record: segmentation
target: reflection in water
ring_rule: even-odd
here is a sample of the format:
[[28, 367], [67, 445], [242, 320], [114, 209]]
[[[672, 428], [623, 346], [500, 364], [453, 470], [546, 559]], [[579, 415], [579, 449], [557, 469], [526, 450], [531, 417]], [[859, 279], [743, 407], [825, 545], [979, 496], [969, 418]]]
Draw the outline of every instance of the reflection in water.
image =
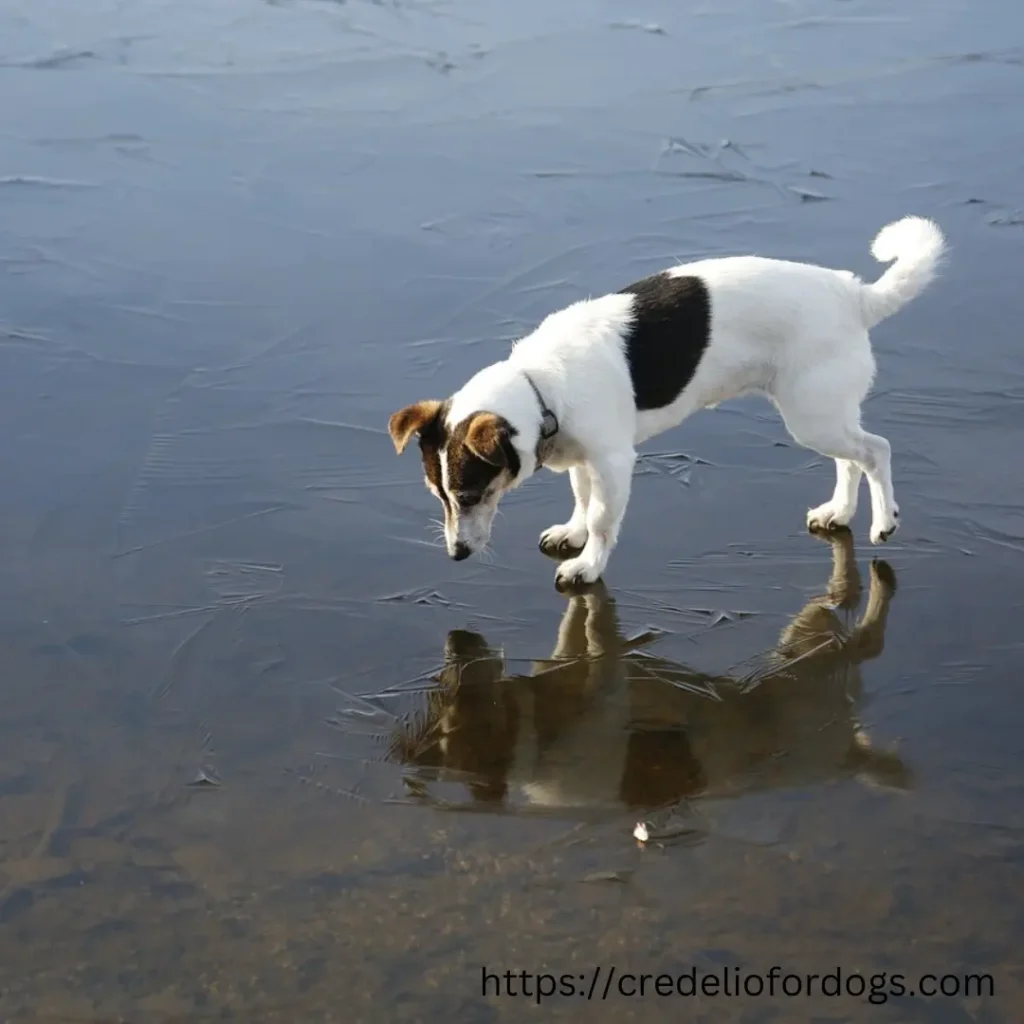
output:
[[862, 591], [850, 533], [831, 535], [833, 569], [825, 595], [813, 599], [793, 618], [756, 670], [741, 676], [711, 676], [642, 650], [649, 637], [631, 641], [621, 635], [614, 601], [602, 584], [569, 598], [550, 661], [535, 662], [530, 676], [507, 675], [503, 656], [478, 634], [455, 630], [448, 637], [439, 687], [430, 693], [425, 713], [400, 727], [391, 756], [415, 768], [411, 784], [436, 781], [464, 783], [477, 806], [511, 804], [562, 813], [622, 807], [652, 809], [697, 796], [727, 796], [759, 789], [797, 786], [852, 775], [883, 785], [906, 788], [911, 774], [897, 754], [875, 749], [857, 720], [863, 692], [860, 664], [881, 655], [895, 576], [887, 562], [873, 561], [864, 612], [848, 629], [838, 613], [856, 610]]

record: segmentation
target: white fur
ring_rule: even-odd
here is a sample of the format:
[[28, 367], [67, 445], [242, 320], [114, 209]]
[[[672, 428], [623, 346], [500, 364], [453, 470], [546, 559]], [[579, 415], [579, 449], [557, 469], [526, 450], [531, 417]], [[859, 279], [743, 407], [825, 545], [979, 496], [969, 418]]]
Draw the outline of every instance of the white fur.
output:
[[861, 474], [868, 475], [872, 509], [871, 541], [878, 544], [896, 530], [898, 510], [893, 494], [888, 440], [862, 430], [859, 409], [873, 382], [876, 367], [867, 330], [912, 300], [933, 278], [945, 245], [939, 227], [924, 218], [907, 217], [882, 229], [871, 248], [877, 259], [896, 262], [875, 282], [867, 285], [851, 272], [751, 256], [704, 260], [672, 268], [671, 275], [699, 275], [711, 294], [712, 336], [693, 379], [673, 403], [658, 410], [637, 412], [623, 342], [632, 315], [633, 295], [617, 294], [581, 301], [548, 316], [533, 333], [518, 342], [507, 359], [481, 370], [453, 397], [447, 422], [451, 425], [482, 409], [505, 417], [514, 426], [522, 467], [513, 487], [534, 473], [541, 418], [538, 401], [523, 373], [528, 373], [559, 420], [560, 429], [545, 465], [556, 471], [569, 471], [576, 502], [570, 521], [547, 530], [541, 539], [552, 544], [564, 539], [583, 550], [558, 567], [558, 584], [595, 582], [605, 570], [627, 507], [637, 444], [675, 426], [695, 411], [743, 394], [760, 393], [775, 404], [795, 441], [837, 461], [837, 483], [831, 500], [808, 512], [808, 524], [823, 527], [846, 525], [854, 517]]

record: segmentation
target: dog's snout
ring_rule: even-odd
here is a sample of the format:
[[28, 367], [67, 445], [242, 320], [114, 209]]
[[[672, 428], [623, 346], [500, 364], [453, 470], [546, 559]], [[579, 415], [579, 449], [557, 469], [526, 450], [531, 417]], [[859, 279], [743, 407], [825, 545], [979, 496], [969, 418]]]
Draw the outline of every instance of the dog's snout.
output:
[[472, 552], [468, 544], [464, 542], [460, 541], [455, 544], [451, 554], [451, 557], [456, 561], [460, 561], [469, 557]]

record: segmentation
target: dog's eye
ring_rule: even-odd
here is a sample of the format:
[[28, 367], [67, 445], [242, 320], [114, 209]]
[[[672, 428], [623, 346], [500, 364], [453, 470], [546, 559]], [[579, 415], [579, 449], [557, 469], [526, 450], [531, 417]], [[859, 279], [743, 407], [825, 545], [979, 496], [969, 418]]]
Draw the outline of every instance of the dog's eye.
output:
[[467, 494], [469, 493], [459, 495], [459, 505], [463, 508], [471, 508], [479, 504], [481, 500], [481, 496], [476, 494]]

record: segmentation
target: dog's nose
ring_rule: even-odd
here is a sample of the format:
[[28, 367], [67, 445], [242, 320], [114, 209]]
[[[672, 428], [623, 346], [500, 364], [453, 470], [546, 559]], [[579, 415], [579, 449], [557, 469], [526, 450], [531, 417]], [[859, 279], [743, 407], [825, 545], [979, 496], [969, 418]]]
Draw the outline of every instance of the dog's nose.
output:
[[471, 553], [471, 549], [466, 543], [459, 541], [455, 545], [451, 556], [453, 560], [460, 561], [469, 557]]

